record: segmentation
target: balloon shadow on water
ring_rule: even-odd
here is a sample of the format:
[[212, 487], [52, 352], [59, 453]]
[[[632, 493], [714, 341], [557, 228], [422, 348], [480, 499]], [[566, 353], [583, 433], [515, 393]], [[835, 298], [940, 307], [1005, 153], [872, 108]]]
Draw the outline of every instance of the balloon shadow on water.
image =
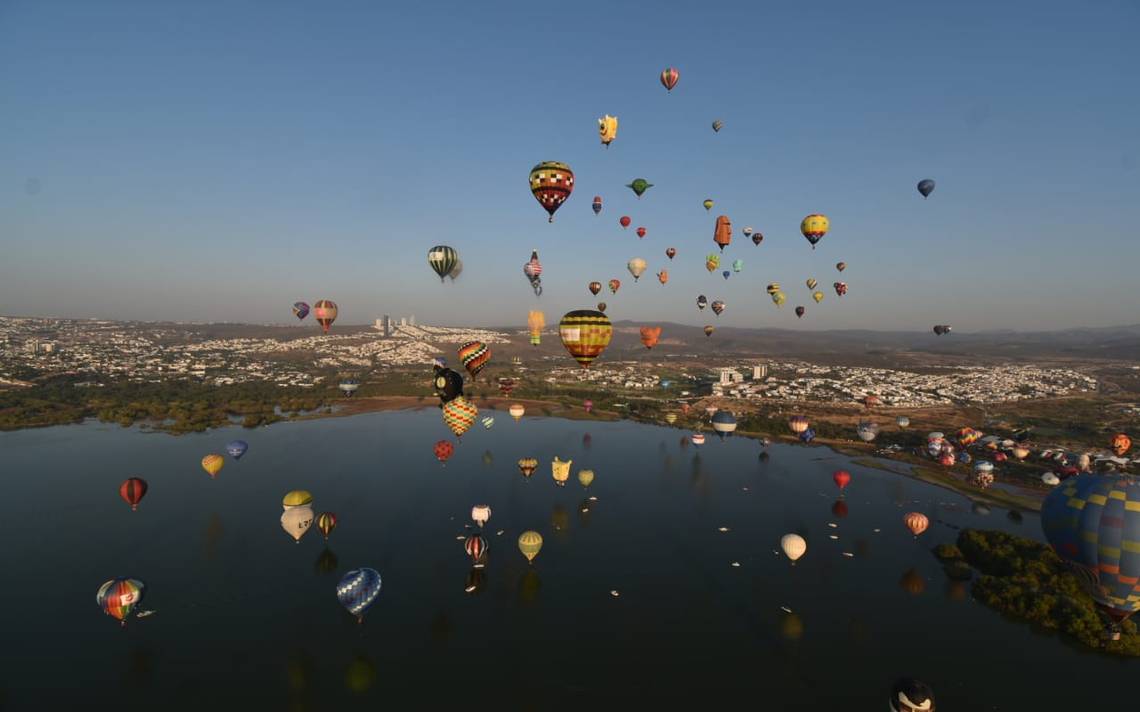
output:
[[577, 518], [582, 527], [584, 528], [588, 526], [591, 519], [590, 515], [591, 510], [595, 503], [588, 496], [579, 503]]
[[899, 587], [910, 595], [915, 596], [921, 595], [926, 590], [926, 580], [914, 567], [904, 572], [899, 582]]
[[529, 567], [520, 577], [517, 588], [517, 596], [519, 603], [525, 606], [529, 606], [535, 604], [538, 600], [541, 587], [541, 579], [536, 569]]
[[368, 691], [374, 684], [377, 672], [374, 663], [364, 654], [358, 652], [348, 666], [345, 673], [345, 684], [348, 690], [356, 694], [362, 694]]
[[153, 680], [153, 671], [154, 653], [153, 649], [145, 645], [133, 647], [130, 653], [129, 663], [124, 672], [125, 683], [128, 687], [141, 688], [148, 687]]
[[326, 546], [320, 554], [314, 564], [314, 568], [318, 575], [325, 575], [335, 573], [339, 565], [339, 561], [337, 555], [330, 549]]
[[449, 642], [455, 631], [455, 625], [445, 611], [440, 611], [433, 617], [430, 628], [430, 637], [433, 643], [440, 645], [445, 645]]
[[560, 503], [555, 503], [551, 512], [550, 522], [554, 532], [555, 537], [563, 540], [568, 537], [570, 526], [570, 517], [569, 513], [564, 505]]
[[472, 567], [466, 574], [465, 579], [464, 592], [470, 595], [479, 595], [485, 590], [486, 580], [486, 569], [481, 567]]
[[206, 560], [212, 561], [216, 558], [222, 538], [224, 534], [224, 529], [220, 515], [214, 512], [210, 516], [205, 532], [205, 546], [204, 550]]

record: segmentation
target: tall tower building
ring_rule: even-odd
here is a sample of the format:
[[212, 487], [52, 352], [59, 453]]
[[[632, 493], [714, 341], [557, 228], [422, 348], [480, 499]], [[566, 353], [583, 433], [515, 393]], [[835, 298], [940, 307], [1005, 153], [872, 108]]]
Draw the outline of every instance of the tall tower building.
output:
[[416, 316], [412, 315], [409, 318], [409, 326], [415, 326], [415, 317]]
[[383, 333], [385, 337], [391, 337], [391, 317], [387, 314], [383, 314]]
[[752, 378], [754, 380], [760, 380], [766, 378], [768, 374], [768, 366], [765, 364], [753, 365]]

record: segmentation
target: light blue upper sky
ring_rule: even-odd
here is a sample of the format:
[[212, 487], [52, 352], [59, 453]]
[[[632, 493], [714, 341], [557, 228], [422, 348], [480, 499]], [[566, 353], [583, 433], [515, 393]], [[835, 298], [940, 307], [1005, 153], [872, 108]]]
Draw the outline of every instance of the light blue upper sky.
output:
[[[594, 305], [585, 283], [621, 278], [619, 295], [603, 292], [612, 318], [802, 328], [924, 329], [947, 322], [957, 329], [1042, 328], [1140, 322], [1140, 253], [1134, 233], [1140, 189], [1139, 6], [1128, 1], [650, 2], [203, 2], [0, 0], [0, 314], [287, 322], [292, 301], [335, 299], [346, 323], [364, 323], [384, 312], [448, 324], [523, 323], [527, 308], [543, 308], [551, 322], [568, 309]], [[575, 191], [550, 224], [526, 185], [529, 169], [542, 159], [568, 162], [578, 177]], [[737, 232], [724, 260], [744, 259], [744, 271], [726, 281], [704, 269], [716, 214], [730, 215]], [[434, 243], [458, 248], [465, 268], [457, 283], [441, 285], [425, 262]], [[833, 228], [814, 253], [798, 231], [801, 217], [826, 212]], [[520, 269], [534, 247], [539, 250], [547, 292], [536, 301]], [[596, 119], [605, 112], [620, 117], [619, 137], [608, 150], [598, 143]], [[729, 304], [719, 320], [694, 307], [699, 292]], [[782, 282], [789, 302], [777, 311], [763, 290], [769, 281]], [[669, 64], [682, 73], [677, 89], [667, 94], [656, 77]], [[624, 185], [640, 175], [656, 184], [639, 202]], [[840, 301], [831, 290], [840, 259], [851, 291]], [[651, 266], [636, 286], [624, 266], [635, 255]], [[617, 225], [623, 213], [650, 231], [643, 241]], [[803, 282], [816, 277], [828, 297], [817, 307]], [[939, 184], [927, 202], [914, 189], [926, 176]], [[759, 248], [739, 235], [746, 224], [765, 233]], [[589, 209], [595, 193], [606, 201], [600, 217]], [[652, 275], [662, 266], [671, 273], [665, 288]], [[809, 309], [802, 322], [791, 311], [798, 303]]]

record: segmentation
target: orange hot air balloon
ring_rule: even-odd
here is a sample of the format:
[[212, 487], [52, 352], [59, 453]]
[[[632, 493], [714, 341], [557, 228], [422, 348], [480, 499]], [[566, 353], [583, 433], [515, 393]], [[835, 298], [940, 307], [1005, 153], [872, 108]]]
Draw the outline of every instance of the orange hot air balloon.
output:
[[657, 277], [659, 281], [662, 285], [667, 284], [669, 277], [668, 270], [662, 269], [657, 273]]
[[322, 328], [323, 333], [327, 334], [331, 326], [336, 319], [338, 314], [338, 307], [333, 301], [322, 299], [315, 304], [312, 310], [316, 320]]
[[916, 537], [926, 531], [929, 525], [929, 520], [926, 515], [916, 512], [909, 512], [904, 517], [904, 523], [911, 532]]
[[723, 253], [724, 248], [731, 243], [731, 238], [732, 228], [730, 219], [724, 215], [720, 215], [716, 220], [714, 235], [714, 241]]
[[224, 458], [218, 454], [210, 454], [202, 458], [201, 465], [211, 478], [214, 478], [221, 470], [225, 462]]
[[621, 285], [620, 280], [616, 279], [609, 279], [608, 285], [612, 293], [616, 294], [619, 289]]
[[676, 85], [679, 80], [679, 71], [672, 67], [668, 67], [661, 72], [660, 76], [660, 80], [663, 86], [670, 92]]
[[1127, 453], [1131, 446], [1132, 442], [1130, 437], [1124, 433], [1118, 433], [1113, 436], [1110, 446], [1116, 456], [1122, 457]]
[[650, 349], [657, 344], [662, 330], [661, 327], [640, 327], [640, 334], [641, 342], [649, 349]]

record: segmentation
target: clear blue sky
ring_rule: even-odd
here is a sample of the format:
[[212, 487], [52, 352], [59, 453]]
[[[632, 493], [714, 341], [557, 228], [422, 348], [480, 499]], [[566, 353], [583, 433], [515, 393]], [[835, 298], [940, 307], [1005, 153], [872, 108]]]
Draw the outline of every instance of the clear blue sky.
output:
[[[317, 2], [0, 0], [0, 314], [288, 322], [293, 300], [335, 299], [346, 323], [364, 323], [384, 312], [454, 325], [520, 323], [537, 304], [552, 322], [566, 310], [594, 305], [585, 283], [619, 276], [625, 284], [616, 298], [603, 291], [612, 318], [802, 328], [926, 329], [942, 321], [962, 330], [1120, 324], [1140, 322], [1136, 225], [1140, 194], [1139, 6], [1134, 2], [636, 2], [582, 3], [493, 2]], [[552, 225], [527, 188], [527, 172], [542, 159], [568, 162], [578, 185]], [[730, 215], [738, 232], [725, 260], [745, 259], [744, 271], [727, 281], [704, 270], [716, 214]], [[426, 263], [426, 249], [441, 242], [458, 248], [465, 266], [458, 283], [441, 285]], [[814, 253], [798, 232], [799, 220], [812, 211], [827, 213], [833, 228]], [[547, 292], [536, 301], [521, 270], [533, 247], [539, 249]], [[595, 120], [605, 112], [620, 117], [620, 135], [609, 150], [599, 145]], [[719, 321], [694, 307], [698, 292], [729, 304]], [[777, 311], [763, 290], [769, 281], [781, 281], [790, 301]], [[634, 255], [646, 258], [651, 268], [636, 286], [624, 268]], [[680, 85], [668, 95], [656, 77], [669, 64], [681, 71]], [[639, 202], [624, 185], [640, 175], [657, 184]], [[840, 301], [830, 289], [842, 259], [851, 293]], [[814, 275], [828, 294], [821, 306], [812, 304], [804, 280]], [[650, 230], [644, 241], [616, 224], [623, 213]], [[923, 202], [914, 184], [926, 176], [939, 182], [933, 197]], [[758, 249], [739, 234], [746, 224], [766, 234]], [[600, 217], [589, 209], [594, 193], [606, 200]], [[652, 275], [664, 265], [672, 277], [665, 288]], [[796, 303], [809, 307], [802, 322], [791, 312]], [[718, 201], [711, 214], [700, 206], [705, 196]]]

